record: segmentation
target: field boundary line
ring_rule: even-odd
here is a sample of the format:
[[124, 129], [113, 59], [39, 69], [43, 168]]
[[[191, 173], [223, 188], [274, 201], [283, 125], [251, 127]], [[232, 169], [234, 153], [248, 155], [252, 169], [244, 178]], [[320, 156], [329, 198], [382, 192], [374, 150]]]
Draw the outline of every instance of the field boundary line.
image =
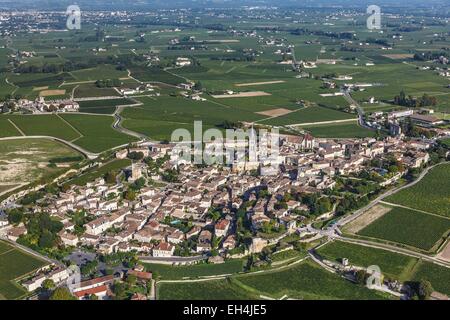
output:
[[14, 251], [14, 248], [11, 248], [11, 249], [4, 252], [0, 253], [0, 256], [4, 255], [10, 252]]
[[77, 133], [81, 136], [77, 138], [70, 141], [71, 142], [72, 142], [84, 137], [84, 135], [77, 129], [66, 120], [63, 118], [58, 114], [56, 114], [56, 116], [70, 127]]
[[351, 122], [358, 122], [358, 118], [352, 118], [350, 119], [335, 120], [325, 121], [319, 122], [305, 123], [296, 124], [286, 125], [286, 127], [298, 127], [302, 128], [306, 126], [327, 125], [325, 124], [337, 124]]
[[398, 204], [388, 202], [381, 200], [379, 203], [395, 207], [397, 207], [414, 211], [437, 217], [442, 218], [449, 220], [450, 220], [450, 217], [448, 217], [425, 211], [418, 209], [413, 208]]
[[14, 122], [10, 119], [7, 120], [18, 130], [18, 131], [22, 136], [26, 136], [26, 135]]

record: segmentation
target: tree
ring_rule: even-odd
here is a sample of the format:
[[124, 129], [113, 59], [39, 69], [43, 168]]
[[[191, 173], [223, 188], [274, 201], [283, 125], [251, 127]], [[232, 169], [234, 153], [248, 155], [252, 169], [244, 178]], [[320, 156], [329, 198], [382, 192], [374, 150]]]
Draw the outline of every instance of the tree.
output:
[[130, 189], [129, 189], [125, 192], [124, 197], [125, 199], [129, 201], [134, 201], [136, 198], [136, 194], [134, 190]]
[[357, 283], [361, 285], [365, 285], [366, 284], [367, 276], [367, 272], [364, 270], [358, 270], [355, 274], [355, 279]]
[[126, 278], [127, 283], [131, 285], [135, 285], [137, 281], [137, 277], [134, 275], [127, 275], [127, 280]]
[[139, 161], [143, 159], [144, 157], [144, 153], [140, 152], [133, 151], [128, 154], [128, 158], [132, 160]]
[[50, 300], [76, 300], [76, 298], [72, 295], [68, 289], [68, 288], [63, 287], [59, 287], [54, 290], [49, 299]]
[[55, 288], [55, 284], [53, 280], [49, 279], [45, 279], [47, 280], [44, 280], [42, 284], [42, 288], [46, 290], [51, 290]]
[[13, 209], [8, 212], [8, 222], [11, 224], [16, 225], [20, 224], [23, 220], [23, 218], [24, 216], [22, 211], [18, 209]]
[[113, 171], [111, 171], [106, 174], [105, 179], [106, 183], [111, 184], [115, 183], [116, 181], [117, 172]]
[[428, 300], [433, 292], [434, 292], [434, 290], [430, 282], [426, 280], [422, 280], [418, 283], [417, 294], [420, 300]]

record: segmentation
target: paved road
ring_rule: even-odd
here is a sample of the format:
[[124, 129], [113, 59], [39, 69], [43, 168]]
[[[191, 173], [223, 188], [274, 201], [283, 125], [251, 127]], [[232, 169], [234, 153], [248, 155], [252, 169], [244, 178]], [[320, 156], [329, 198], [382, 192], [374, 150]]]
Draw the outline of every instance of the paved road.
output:
[[359, 121], [359, 125], [364, 128], [374, 131], [375, 129], [367, 125], [364, 119], [365, 113], [365, 112], [360, 105], [351, 95], [349, 91], [345, 90], [341, 90], [342, 93], [344, 93], [344, 97], [351, 105], [355, 105], [358, 113]]
[[141, 104], [135, 104], [137, 105], [117, 106], [117, 107], [113, 115], [115, 117], [115, 121], [112, 126], [112, 128], [124, 134], [132, 136], [142, 140], [147, 139], [148, 137], [144, 135], [130, 130], [122, 127], [122, 125], [123, 119], [120, 114], [125, 107], [136, 106], [143, 105]]

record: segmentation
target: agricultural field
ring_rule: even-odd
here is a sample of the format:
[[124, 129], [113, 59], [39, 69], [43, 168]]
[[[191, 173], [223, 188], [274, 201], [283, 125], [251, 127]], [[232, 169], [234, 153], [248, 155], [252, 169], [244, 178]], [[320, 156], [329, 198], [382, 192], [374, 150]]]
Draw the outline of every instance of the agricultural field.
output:
[[448, 217], [450, 217], [450, 164], [442, 164], [432, 169], [420, 182], [409, 188], [401, 190], [401, 191], [385, 199], [385, 201], [432, 213]]
[[101, 177], [105, 176], [109, 172], [115, 171], [117, 172], [121, 169], [131, 166], [131, 160], [127, 159], [116, 159], [100, 167], [96, 167], [91, 169], [79, 176], [67, 182], [66, 185], [77, 185], [82, 186], [89, 182]]
[[129, 143], [136, 140], [135, 138], [129, 136], [114, 130], [112, 125], [114, 118], [110, 116], [97, 115], [87, 115], [65, 114], [60, 116], [79, 132], [81, 133], [82, 137], [73, 142], [79, 146], [93, 152], [102, 152], [115, 147]]
[[14, 136], [18, 136], [22, 135], [20, 133], [9, 120], [3, 117], [0, 117], [0, 138]]
[[217, 275], [222, 275], [238, 273], [243, 271], [243, 261], [238, 259], [230, 260], [222, 264], [201, 264], [189, 266], [169, 266], [157, 264], [144, 264], [147, 270], [157, 274], [163, 280], [179, 280], [185, 278], [192, 278], [205, 277]]
[[309, 124], [317, 122], [333, 121], [353, 119], [356, 119], [356, 115], [354, 115], [335, 110], [334, 109], [315, 106], [301, 109], [284, 116], [268, 119], [258, 122], [266, 125], [278, 126], [293, 125]]
[[59, 116], [55, 115], [8, 115], [6, 116], [0, 116], [0, 119], [8, 119], [16, 125], [25, 135], [30, 136], [47, 136], [56, 137], [67, 141], [71, 141], [76, 139], [81, 136], [73, 129], [66, 124]]
[[257, 294], [249, 292], [235, 284], [229, 279], [224, 279], [222, 280], [217, 280], [186, 283], [159, 283], [157, 286], [157, 293], [156, 295], [158, 300], [181, 300], [185, 299], [194, 300], [255, 300], [259, 298]]
[[269, 296], [275, 298], [280, 298], [286, 294], [289, 298], [310, 300], [311, 299], [342, 299], [367, 300], [382, 299], [385, 297], [378, 293], [352, 283], [336, 275], [322, 269], [312, 262], [307, 261], [281, 271], [276, 271], [255, 275], [249, 274], [247, 275], [237, 276], [234, 280], [248, 290], [252, 292]]
[[435, 290], [444, 294], [450, 295], [450, 268], [443, 267], [432, 263], [420, 261], [415, 267], [411, 278], [413, 281], [428, 280], [432, 285]]
[[372, 265], [376, 265], [379, 266], [383, 274], [389, 277], [401, 280], [402, 281], [409, 280], [411, 269], [417, 261], [418, 259], [388, 251], [339, 241], [335, 241], [321, 247], [316, 251], [320, 256], [330, 261], [341, 263], [343, 258], [347, 258], [350, 264], [362, 267], [368, 267]]
[[300, 126], [298, 127], [312, 134], [314, 137], [321, 138], [361, 138], [375, 136], [375, 132], [364, 128], [358, 125], [355, 120], [355, 123], [344, 123], [328, 124], [313, 126]]
[[133, 100], [127, 99], [109, 99], [107, 100], [101, 100], [83, 101], [79, 102], [80, 108], [80, 112], [84, 113], [107, 114], [113, 114], [117, 106], [134, 104]]
[[26, 290], [19, 285], [16, 280], [21, 278], [46, 265], [47, 263], [20, 250], [11, 246], [7, 242], [0, 241], [0, 300], [5, 299], [11, 300], [20, 298], [26, 294]]
[[112, 88], [98, 88], [95, 84], [91, 83], [92, 84], [81, 84], [76, 86], [74, 90], [74, 96], [75, 98], [108, 97], [120, 97], [120, 93], [115, 90]]
[[18, 136], [23, 134], [14, 133], [8, 123], [13, 122], [25, 136], [46, 136], [59, 138], [73, 143], [91, 152], [102, 152], [111, 148], [126, 144], [135, 140], [134, 138], [116, 131], [112, 127], [114, 120], [113, 116], [101, 115], [67, 114], [56, 115], [12, 115], [0, 116], [0, 121], [7, 124], [6, 130], [0, 131], [6, 134], [13, 134], [13, 136]]
[[357, 233], [360, 235], [389, 241], [406, 245], [423, 250], [428, 251], [435, 249], [438, 244], [442, 242], [450, 230], [450, 219], [428, 214], [421, 212], [399, 207], [393, 207], [390, 211], [385, 214]]
[[76, 151], [58, 142], [48, 139], [22, 139], [18, 140], [8, 140], [0, 141], [0, 183], [1, 193], [20, 185], [33, 182], [60, 173], [66, 169], [50, 166], [50, 162], [56, 159], [69, 159], [64, 165], [71, 165], [70, 159], [78, 159], [83, 157]]

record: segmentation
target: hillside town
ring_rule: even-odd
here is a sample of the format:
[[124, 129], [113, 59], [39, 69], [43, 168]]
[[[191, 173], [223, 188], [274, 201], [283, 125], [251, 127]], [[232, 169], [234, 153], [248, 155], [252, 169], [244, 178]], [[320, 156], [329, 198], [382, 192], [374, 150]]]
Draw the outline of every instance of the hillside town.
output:
[[[339, 200], [351, 187], [365, 191], [356, 191], [355, 202], [368, 203], [368, 196], [392, 185], [411, 170], [421, 168], [431, 160], [428, 151], [434, 142], [421, 139], [406, 139], [398, 137], [351, 139], [317, 139], [307, 134], [302, 136], [281, 135], [280, 152], [281, 163], [273, 175], [259, 175], [264, 163], [235, 163], [231, 165], [200, 166], [189, 164], [175, 164], [170, 159], [174, 144], [159, 144], [147, 142], [136, 143], [114, 153], [117, 159], [134, 159], [130, 166], [112, 176], [102, 176], [83, 185], [71, 185], [58, 194], [47, 194], [32, 207], [32, 212], [44, 212], [61, 222], [64, 226], [57, 236], [65, 247], [92, 250], [100, 255], [135, 252], [147, 262], [171, 264], [191, 264], [207, 260], [219, 264], [225, 259], [259, 253], [268, 245], [275, 244], [288, 235], [296, 234], [300, 237], [315, 237], [314, 232], [305, 227], [313, 222], [328, 219], [333, 216], [345, 213], [346, 208], [339, 207]], [[56, 283], [69, 276], [63, 266], [41, 273], [23, 284], [31, 291], [40, 286], [45, 279], [53, 279]], [[16, 241], [28, 232], [23, 225], [12, 226], [6, 220], [1, 230], [10, 241]], [[81, 224], [74, 224], [74, 214], [81, 214], [84, 218]], [[252, 236], [246, 239], [239, 233], [245, 228]], [[101, 294], [106, 293], [106, 288], [101, 281]]]

